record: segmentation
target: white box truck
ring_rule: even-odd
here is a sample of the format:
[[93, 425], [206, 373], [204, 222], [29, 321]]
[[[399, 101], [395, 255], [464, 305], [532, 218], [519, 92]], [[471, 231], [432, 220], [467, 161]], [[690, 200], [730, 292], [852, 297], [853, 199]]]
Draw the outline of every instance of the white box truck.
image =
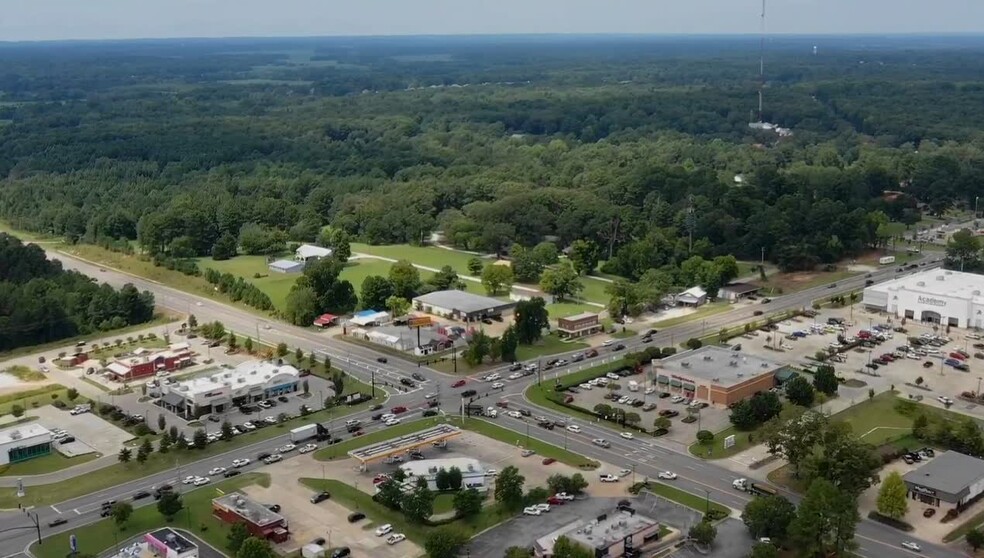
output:
[[891, 264], [895, 262], [896, 260], [895, 256], [884, 256], [879, 258], [879, 263], [882, 265]]
[[318, 434], [318, 424], [309, 424], [290, 430], [289, 435], [290, 441], [295, 444], [301, 441], [316, 437]]

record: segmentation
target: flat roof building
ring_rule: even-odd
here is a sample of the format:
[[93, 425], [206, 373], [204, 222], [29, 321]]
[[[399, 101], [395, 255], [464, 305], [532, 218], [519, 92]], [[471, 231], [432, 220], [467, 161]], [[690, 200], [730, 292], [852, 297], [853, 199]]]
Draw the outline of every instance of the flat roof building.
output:
[[610, 558], [618, 558], [629, 555], [636, 555], [646, 545], [659, 540], [660, 525], [656, 520], [639, 514], [631, 509], [621, 509], [610, 513], [600, 515], [594, 519], [575, 522], [553, 532], [535, 541], [534, 546], [534, 555], [538, 558], [552, 558], [554, 545], [559, 537], [564, 537], [593, 551], [595, 556]]
[[725, 406], [752, 396], [758, 392], [769, 390], [777, 385], [776, 374], [790, 368], [786, 365], [719, 346], [705, 346], [698, 349], [675, 354], [653, 362], [654, 379], [661, 390]]
[[226, 411], [229, 407], [262, 400], [297, 391], [300, 384], [299, 372], [294, 366], [266, 361], [251, 360], [242, 363], [233, 368], [218, 368], [213, 373], [163, 386], [165, 391], [160, 404], [171, 411], [188, 417]]
[[254, 536], [279, 542], [285, 542], [289, 536], [287, 521], [283, 516], [270, 510], [266, 505], [253, 500], [241, 492], [234, 492], [219, 497], [212, 500], [212, 510], [214, 515], [221, 520], [228, 523], [244, 522], [248, 530]]
[[0, 465], [20, 462], [45, 455], [50, 454], [52, 447], [52, 434], [49, 430], [38, 424], [28, 423], [0, 430]]
[[462, 488], [474, 488], [483, 493], [487, 488], [485, 481], [485, 474], [486, 468], [477, 459], [462, 457], [460, 458], [427, 459], [407, 462], [400, 467], [407, 475], [407, 482], [414, 483], [419, 478], [426, 478], [430, 490], [436, 490], [436, 476], [439, 471], [456, 468], [462, 473]]
[[300, 262], [292, 260], [287, 260], [281, 259], [268, 263], [268, 270], [275, 273], [282, 273], [286, 274], [291, 273], [299, 273], [303, 271], [305, 266], [304, 262]]
[[412, 305], [415, 310], [452, 319], [464, 321], [475, 321], [487, 317], [500, 316], [503, 312], [515, 307], [516, 303], [512, 301], [505, 301], [489, 297], [472, 294], [462, 290], [444, 290], [426, 294], [413, 298]]
[[198, 547], [187, 539], [175, 531], [169, 528], [162, 528], [144, 535], [144, 541], [151, 552], [160, 558], [197, 558], [198, 554]]
[[564, 338], [577, 338], [594, 334], [602, 331], [603, 327], [599, 320], [599, 315], [596, 313], [585, 312], [558, 319], [557, 333]]
[[984, 327], [984, 275], [932, 268], [864, 288], [862, 301], [865, 306], [906, 318], [925, 322], [958, 327]]
[[731, 283], [719, 288], [717, 298], [732, 301], [738, 300], [754, 294], [760, 290], [759, 286], [752, 284], [735, 282], [737, 283]]
[[107, 373], [116, 381], [131, 381], [139, 378], [152, 376], [160, 372], [168, 372], [192, 365], [194, 354], [187, 343], [176, 343], [170, 345], [167, 350], [153, 351], [142, 348], [138, 348], [128, 354], [122, 355], [116, 358], [106, 366]]
[[906, 473], [903, 477], [911, 498], [926, 504], [939, 507], [945, 505], [961, 508], [984, 494], [984, 461], [952, 450], [938, 455], [917, 469]]

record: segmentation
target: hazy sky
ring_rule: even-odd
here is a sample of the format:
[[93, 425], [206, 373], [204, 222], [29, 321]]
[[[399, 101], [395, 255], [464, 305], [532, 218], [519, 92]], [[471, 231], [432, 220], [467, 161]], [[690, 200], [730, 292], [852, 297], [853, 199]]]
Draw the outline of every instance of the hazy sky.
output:
[[[115, 38], [341, 35], [537, 33], [757, 33], [760, 0], [228, 0], [3, 0], [0, 21], [0, 40], [100, 39]], [[877, 33], [984, 32], [984, 0], [769, 0], [768, 29], [778, 33]]]

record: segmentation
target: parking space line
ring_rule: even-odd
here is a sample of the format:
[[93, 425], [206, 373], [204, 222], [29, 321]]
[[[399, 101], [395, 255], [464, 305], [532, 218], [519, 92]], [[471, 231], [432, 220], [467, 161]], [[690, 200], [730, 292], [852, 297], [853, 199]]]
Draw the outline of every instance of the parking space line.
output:
[[78, 508], [74, 508], [76, 509], [71, 510], [78, 515], [82, 515], [82, 513]]
[[61, 514], [61, 513], [54, 505], [50, 505], [51, 509], [55, 511], [56, 513]]

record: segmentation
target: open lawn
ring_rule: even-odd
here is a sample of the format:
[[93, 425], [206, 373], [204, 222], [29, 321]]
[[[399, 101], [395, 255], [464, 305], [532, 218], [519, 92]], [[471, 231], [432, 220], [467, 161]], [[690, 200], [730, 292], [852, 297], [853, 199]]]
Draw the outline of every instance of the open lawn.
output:
[[877, 446], [891, 439], [898, 438], [911, 433], [911, 428], [914, 417], [908, 417], [898, 412], [897, 407], [898, 398], [887, 392], [872, 399], [858, 404], [834, 415], [834, 420], [845, 422], [851, 425], [853, 432], [866, 442]]
[[[227, 260], [217, 261], [210, 258], [198, 258], [197, 262], [202, 272], [209, 267], [223, 273], [228, 273], [240, 277], [254, 285], [269, 296], [275, 307], [284, 309], [287, 296], [300, 274], [292, 274], [274, 273], [269, 270], [265, 256], [253, 256], [241, 255]], [[260, 277], [254, 277], [258, 273]]]
[[13, 405], [19, 405], [23, 408], [28, 409], [53, 403], [52, 395], [57, 395], [56, 399], [60, 399], [67, 402], [67, 388], [59, 384], [50, 384], [32, 389], [0, 396], [0, 415], [11, 414]]
[[37, 242], [61, 242], [61, 240], [53, 236], [25, 231], [13, 228], [8, 222], [0, 221], [0, 233], [6, 233], [17, 238], [26, 243]]
[[517, 350], [517, 360], [524, 361], [569, 351], [574, 351], [588, 348], [588, 344], [577, 342], [566, 342], [555, 335], [550, 334], [543, 337], [537, 344], [531, 345], [520, 345]]
[[[131, 336], [118, 337], [122, 342], [119, 347], [114, 344], [94, 350], [92, 350], [88, 353], [90, 358], [95, 360], [110, 359], [116, 355], [131, 352], [139, 348], [150, 349], [162, 349], [167, 347], [167, 343], [161, 338], [146, 338], [142, 341], [136, 339], [132, 342], [126, 341], [127, 337], [133, 337]], [[90, 345], [91, 348], [96, 345]]]
[[[362, 253], [397, 260], [406, 259], [415, 264], [436, 269], [449, 265], [457, 271], [459, 275], [469, 275], [467, 263], [474, 255], [463, 252], [431, 246], [414, 246], [405, 244], [395, 245], [380, 245], [376, 246], [358, 243], [352, 243], [350, 247], [353, 254]], [[492, 262], [492, 258], [482, 258], [484, 262]]]
[[[692, 455], [706, 459], [717, 459], [730, 457], [749, 448], [753, 445], [749, 440], [750, 436], [754, 437], [757, 430], [749, 431], [740, 431], [732, 426], [722, 431], [715, 433], [714, 438], [710, 444], [695, 443], [690, 445], [688, 449]], [[724, 440], [731, 435], [735, 435], [735, 443], [731, 448], [724, 449]]]
[[0, 370], [0, 374], [6, 374], [14, 377], [23, 382], [39, 382], [45, 380], [46, 376], [42, 372], [23, 365], [16, 365], [1, 369]]
[[155, 314], [154, 319], [149, 322], [97, 334], [86, 334], [38, 345], [27, 346], [0, 353], [0, 359], [5, 359], [57, 349], [63, 349], [71, 346], [80, 341], [88, 341], [95, 335], [112, 335], [125, 337], [132, 332], [144, 331], [155, 326], [177, 322], [179, 317], [168, 314]]
[[136, 508], [123, 529], [119, 529], [113, 519], [108, 518], [58, 534], [46, 536], [42, 545], [32, 545], [30, 553], [37, 558], [64, 558], [69, 547], [69, 538], [73, 533], [77, 538], [79, 556], [95, 556], [134, 536], [166, 525], [187, 530], [219, 549], [225, 549], [227, 542], [227, 536], [231, 526], [213, 516], [211, 512], [211, 500], [217, 496], [254, 484], [269, 486], [269, 475], [257, 473], [248, 473], [238, 477], [202, 487], [182, 495], [184, 509], [169, 522], [160, 514], [152, 500], [146, 505]]
[[603, 308], [587, 304], [572, 302], [556, 302], [558, 303], [547, 304], [546, 307], [550, 320], [554, 322], [558, 319], [568, 317], [577, 314], [586, 312], [595, 313], [599, 313], [604, 310]]
[[730, 310], [732, 306], [727, 302], [722, 301], [720, 302], [709, 303], [702, 306], [695, 311], [689, 314], [659, 321], [654, 323], [652, 327], [663, 328], [670, 327], [700, 319]]
[[53, 449], [51, 453], [47, 455], [22, 462], [0, 466], [0, 476], [22, 476], [44, 474], [57, 471], [93, 460], [101, 456], [97, 452], [69, 458]]
[[581, 277], [580, 281], [584, 288], [578, 295], [579, 298], [588, 301], [601, 304], [607, 304], [611, 297], [607, 294], [606, 290], [610, 283], [593, 277]]

